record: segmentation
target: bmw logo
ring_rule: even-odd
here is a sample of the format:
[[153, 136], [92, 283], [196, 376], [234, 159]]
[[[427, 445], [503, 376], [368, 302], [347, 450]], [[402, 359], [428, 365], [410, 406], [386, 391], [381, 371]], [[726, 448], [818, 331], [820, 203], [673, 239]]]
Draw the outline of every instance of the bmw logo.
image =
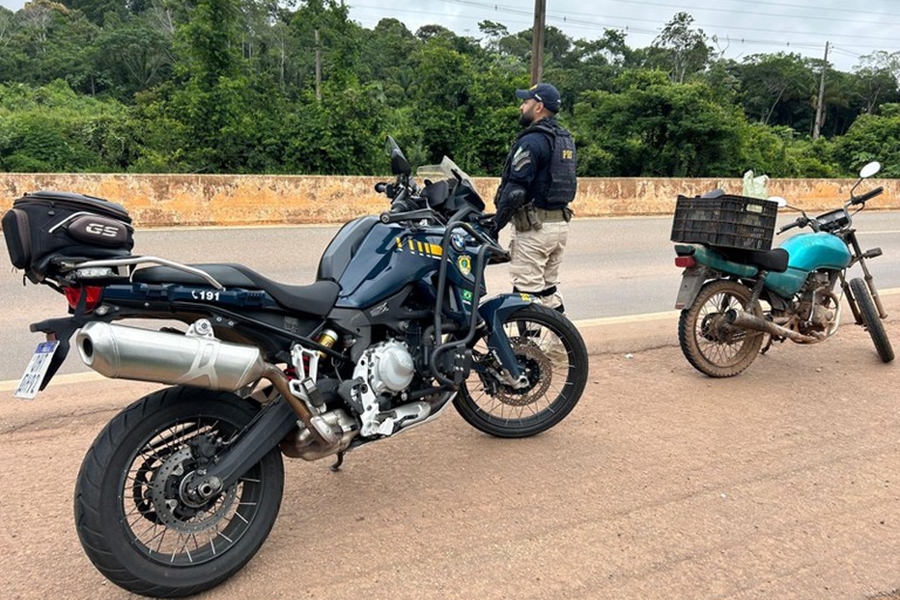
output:
[[456, 251], [461, 252], [465, 250], [465, 241], [462, 235], [457, 233], [451, 236], [451, 245]]

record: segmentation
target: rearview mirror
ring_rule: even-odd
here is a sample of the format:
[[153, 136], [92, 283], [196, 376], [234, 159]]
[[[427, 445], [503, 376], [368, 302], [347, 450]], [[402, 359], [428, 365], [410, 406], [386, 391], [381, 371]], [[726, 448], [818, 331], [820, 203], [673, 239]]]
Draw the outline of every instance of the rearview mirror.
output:
[[787, 206], [787, 202], [785, 198], [778, 196], [772, 196], [768, 198], [768, 201], [775, 202], [778, 206], [780, 208]]
[[864, 179], [871, 177], [878, 173], [881, 168], [880, 162], [874, 161], [865, 165], [861, 170], [859, 176]]
[[393, 175], [400, 175], [409, 176], [411, 172], [411, 166], [401, 150], [395, 141], [391, 136], [388, 136], [386, 147], [387, 152], [391, 158], [391, 167]]

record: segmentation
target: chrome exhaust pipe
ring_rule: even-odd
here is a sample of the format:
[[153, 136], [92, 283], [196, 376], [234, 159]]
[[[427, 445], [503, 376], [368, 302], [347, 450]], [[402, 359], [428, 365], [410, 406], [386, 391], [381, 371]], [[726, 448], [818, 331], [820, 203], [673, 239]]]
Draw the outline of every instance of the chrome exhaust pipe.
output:
[[76, 337], [76, 346], [85, 365], [107, 377], [146, 381], [174, 385], [188, 385], [217, 390], [234, 391], [254, 382], [267, 374], [267, 365], [256, 347], [223, 342], [210, 336], [168, 333], [96, 321], [92, 321], [83, 326]]
[[725, 318], [729, 325], [735, 326], [741, 328], [764, 332], [777, 337], [783, 337], [798, 343], [813, 343], [821, 341], [820, 339], [812, 336], [804, 335], [747, 312], [730, 309], [725, 314]]

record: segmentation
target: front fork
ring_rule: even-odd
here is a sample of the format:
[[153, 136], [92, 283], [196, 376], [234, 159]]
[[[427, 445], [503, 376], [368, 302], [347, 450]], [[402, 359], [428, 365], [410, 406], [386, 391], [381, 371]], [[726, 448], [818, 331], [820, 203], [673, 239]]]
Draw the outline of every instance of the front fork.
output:
[[[882, 255], [882, 249], [878, 247], [862, 252], [855, 234], [855, 232], [846, 240], [849, 244], [864, 274], [864, 280], [877, 309], [881, 319], [886, 319], [888, 316], [874, 282], [874, 278], [867, 267], [866, 260], [877, 257]], [[848, 297], [850, 306], [857, 324], [862, 324], [863, 322], [856, 299], [853, 296], [844, 272], [841, 275], [841, 282], [845, 295]]]
[[508, 374], [514, 387], [525, 380], [524, 367], [519, 363], [505, 330], [504, 325], [511, 314], [531, 304], [532, 300], [528, 295], [518, 294], [502, 294], [480, 305], [478, 309], [483, 320], [487, 323], [489, 328], [488, 343], [489, 348], [494, 352], [501, 365]]

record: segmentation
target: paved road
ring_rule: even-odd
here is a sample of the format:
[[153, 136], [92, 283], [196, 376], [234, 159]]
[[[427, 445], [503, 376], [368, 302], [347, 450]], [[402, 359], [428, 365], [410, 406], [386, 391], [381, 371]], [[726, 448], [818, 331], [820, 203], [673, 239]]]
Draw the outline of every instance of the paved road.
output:
[[[777, 347], [737, 378], [712, 381], [690, 368], [673, 342], [673, 314], [624, 323], [607, 322], [584, 329], [594, 353], [587, 391], [569, 418], [544, 436], [505, 442], [477, 433], [451, 411], [432, 424], [350, 454], [341, 473], [330, 473], [327, 462], [288, 461], [283, 507], [271, 535], [256, 558], [237, 576], [201, 598], [221, 600], [264, 598], [350, 600], [532, 600], [730, 599], [741, 600], [883, 600], [900, 587], [900, 451], [897, 365], [881, 365], [866, 332], [849, 326], [827, 344]], [[33, 403], [0, 398], [0, 589], [7, 600], [122, 599], [132, 597], [105, 581], [82, 554], [72, 522], [72, 490], [81, 459], [97, 432], [124, 404], [156, 386], [117, 381], [56, 383]], [[900, 293], [885, 297], [893, 317], [887, 324], [890, 335], [900, 347]]]
[[[561, 272], [569, 317], [576, 320], [671, 311], [681, 272], [674, 266], [672, 244], [668, 241], [671, 225], [670, 217], [576, 219], [573, 223], [569, 249]], [[254, 228], [146, 230], [137, 232], [135, 253], [159, 256], [182, 262], [237, 262], [245, 264], [275, 280], [300, 284], [313, 282], [319, 257], [337, 228], [304, 226], [288, 228]], [[63, 314], [66, 307], [62, 297], [43, 287], [21, 286], [21, 276], [7, 272], [0, 280], [0, 294], [7, 308], [0, 315], [0, 381], [19, 377], [41, 336], [28, 331], [28, 323]], [[856, 221], [865, 248], [881, 246], [886, 254], [870, 264], [881, 289], [900, 287], [900, 212], [871, 212], [859, 214]], [[505, 265], [488, 268], [487, 279], [489, 292], [496, 293], [509, 289]], [[73, 353], [62, 368], [62, 373], [85, 372], [85, 368]]]

